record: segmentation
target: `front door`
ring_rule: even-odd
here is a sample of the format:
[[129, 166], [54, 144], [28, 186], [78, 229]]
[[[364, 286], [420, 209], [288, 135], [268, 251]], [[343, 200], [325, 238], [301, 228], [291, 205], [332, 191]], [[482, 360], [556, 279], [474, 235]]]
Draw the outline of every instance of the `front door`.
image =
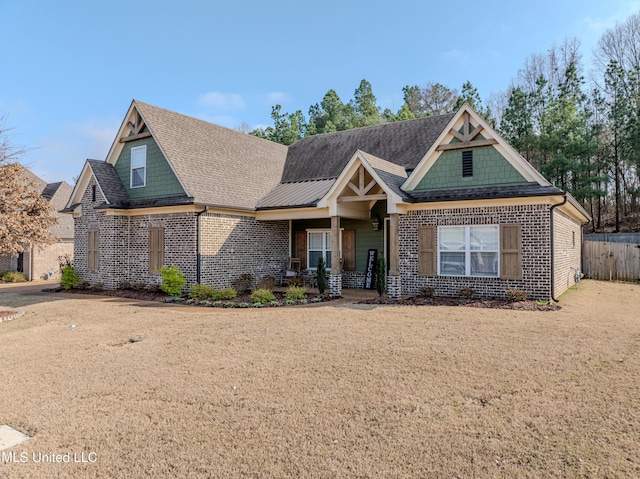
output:
[[17, 269], [16, 267], [17, 272], [24, 272], [24, 253], [19, 253], [17, 260]]

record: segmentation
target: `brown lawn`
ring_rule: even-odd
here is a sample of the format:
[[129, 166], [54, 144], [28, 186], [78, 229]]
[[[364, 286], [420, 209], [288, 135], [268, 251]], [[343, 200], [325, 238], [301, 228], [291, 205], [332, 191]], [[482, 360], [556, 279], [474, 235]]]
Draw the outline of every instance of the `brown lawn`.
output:
[[[31, 294], [43, 287], [0, 285], [0, 310], [19, 306], [27, 314], [0, 326], [0, 421], [34, 438], [5, 452], [0, 468], [1, 478], [269, 477], [390, 477], [401, 478], [640, 477], [640, 285], [586, 281], [562, 297], [560, 312], [536, 312], [448, 307], [381, 307], [327, 303], [321, 306], [254, 310], [222, 310], [138, 303], [119, 299], [57, 294]], [[74, 454], [90, 463], [34, 463], [32, 454]], [[7, 463], [8, 452], [28, 459], [25, 463]]]

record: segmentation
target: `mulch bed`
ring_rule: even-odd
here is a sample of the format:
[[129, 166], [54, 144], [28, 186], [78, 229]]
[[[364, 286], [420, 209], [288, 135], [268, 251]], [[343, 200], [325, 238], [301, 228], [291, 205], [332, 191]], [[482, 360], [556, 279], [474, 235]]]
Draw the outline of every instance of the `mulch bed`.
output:
[[[143, 301], [162, 302], [169, 302], [177, 304], [206, 307], [204, 306], [213, 307], [214, 300], [208, 300], [211, 304], [203, 304], [198, 300], [190, 301], [187, 295], [181, 296], [177, 301], [163, 293], [141, 290], [125, 290], [121, 289], [96, 291], [89, 289], [76, 289], [64, 290], [61, 288], [46, 288], [42, 292], [61, 292], [103, 296], [118, 297]], [[225, 307], [229, 303], [233, 303], [236, 308], [240, 305], [246, 302], [250, 307], [254, 307], [250, 297], [250, 293], [237, 294], [239, 295], [233, 300], [221, 300], [222, 304], [217, 307]], [[326, 294], [311, 294], [307, 293], [306, 304], [330, 301], [336, 299]], [[287, 301], [282, 292], [274, 292], [278, 306], [292, 306]], [[265, 308], [277, 306], [268, 303], [261, 306]], [[305, 303], [298, 300], [293, 304], [305, 304]]]
[[509, 300], [499, 299], [466, 299], [455, 297], [446, 297], [442, 296], [428, 297], [423, 297], [417, 296], [404, 299], [394, 300], [387, 297], [379, 297], [361, 301], [357, 304], [366, 304], [414, 306], [457, 306], [481, 308], [507, 309], [525, 311], [556, 311], [562, 308], [558, 304], [540, 304], [534, 301], [526, 301], [514, 302]]

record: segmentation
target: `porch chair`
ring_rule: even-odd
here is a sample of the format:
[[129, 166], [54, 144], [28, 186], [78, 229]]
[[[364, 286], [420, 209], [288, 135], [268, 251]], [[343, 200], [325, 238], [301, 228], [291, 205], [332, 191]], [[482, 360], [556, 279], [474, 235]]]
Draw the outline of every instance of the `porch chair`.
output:
[[289, 286], [296, 283], [300, 281], [299, 278], [301, 274], [301, 262], [300, 258], [290, 258], [289, 263], [284, 275], [284, 281], [288, 287]]

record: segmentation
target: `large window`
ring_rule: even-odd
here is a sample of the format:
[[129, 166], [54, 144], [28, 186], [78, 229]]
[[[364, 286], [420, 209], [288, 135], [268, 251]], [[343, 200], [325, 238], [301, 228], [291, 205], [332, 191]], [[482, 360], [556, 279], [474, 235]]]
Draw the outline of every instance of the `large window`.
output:
[[500, 246], [498, 225], [483, 225], [481, 226], [447, 226], [438, 228], [438, 275], [457, 276], [499, 277], [499, 258]]
[[131, 188], [144, 187], [146, 183], [146, 145], [131, 148], [131, 182], [130, 184]]
[[331, 252], [332, 248], [331, 241], [331, 230], [309, 230], [307, 240], [307, 262], [309, 269], [313, 270], [317, 269], [317, 265], [319, 257], [324, 257], [325, 263], [327, 269], [331, 269]]

